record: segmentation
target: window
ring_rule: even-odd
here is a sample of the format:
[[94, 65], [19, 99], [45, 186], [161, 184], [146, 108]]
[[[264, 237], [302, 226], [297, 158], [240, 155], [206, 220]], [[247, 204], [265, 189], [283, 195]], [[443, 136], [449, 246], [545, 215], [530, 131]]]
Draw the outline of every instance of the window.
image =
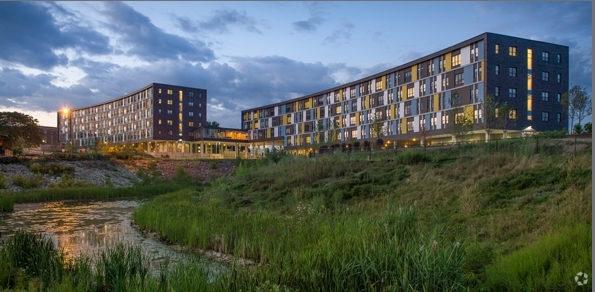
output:
[[560, 123], [561, 121], [561, 113], [557, 113], [557, 122]]
[[516, 88], [509, 88], [509, 98], [516, 98]]
[[495, 87], [494, 96], [498, 97], [499, 95], [499, 87]]
[[455, 66], [459, 66], [460, 64], [460, 55], [456, 55], [451, 57], [452, 61], [452, 65], [453, 67]]
[[194, 122], [189, 122], [188, 125], [189, 127], [193, 127], [194, 126]]
[[407, 97], [409, 98], [414, 97], [414, 89], [412, 86], [411, 88], [407, 88]]
[[561, 63], [561, 54], [557, 54], [557, 63]]
[[194, 93], [193, 92], [189, 92], [189, 97], [194, 97]]
[[515, 109], [511, 110], [509, 112], [509, 118], [514, 119], [518, 118], [517, 117], [517, 110]]
[[542, 80], [545, 81], [549, 81], [549, 73], [547, 72], [542, 72]]
[[542, 92], [542, 101], [547, 101], [545, 102], [549, 101], [549, 92]]
[[161, 114], [161, 109], [158, 109], [158, 113]]
[[161, 94], [162, 93], [162, 89], [158, 89], [158, 93]]
[[561, 94], [559, 93], [557, 93], [556, 100], [557, 102], [561, 102]]
[[188, 112], [188, 115], [191, 117], [195, 116], [194, 115], [194, 113], [192, 112]]
[[414, 130], [414, 122], [412, 121], [407, 121], [407, 131], [410, 132]]
[[168, 91], [167, 89], [167, 94], [170, 95], [174, 94], [173, 93], [173, 90], [169, 89]]
[[513, 46], [510, 46], [509, 49], [509, 56], [517, 56], [517, 48]]
[[495, 44], [495, 54], [499, 54], [500, 45], [499, 44]]
[[199, 104], [199, 108], [201, 108], [202, 104], [200, 102]]
[[161, 120], [159, 118], [158, 123], [160, 126], [161, 124]]
[[193, 107], [194, 103], [193, 102], [189, 102], [188, 106], [189, 105], [191, 107]]
[[499, 75], [499, 65], [495, 65], [495, 75]]
[[542, 61], [547, 61], [545, 62], [549, 61], [549, 52], [542, 52]]
[[560, 83], [561, 81], [561, 74], [557, 74], [557, 82]]
[[514, 77], [516, 77], [517, 73], [517, 69], [514, 67], [509, 67], [509, 76]]
[[198, 116], [201, 117], [201, 113], [199, 113]]
[[463, 73], [459, 73], [461, 74], [456, 74], [455, 77], [455, 84], [456, 86], [461, 85], [465, 84], [464, 83], [463, 77]]
[[169, 131], [168, 132], [169, 135], [173, 135], [173, 133], [171, 130]]
[[173, 101], [172, 100], [168, 100], [167, 103], [168, 105], [172, 105], [173, 103]]
[[542, 112], [542, 121], [549, 121], [549, 112]]
[[411, 115], [411, 105], [405, 105], [405, 110], [404, 108], [405, 112], [405, 115]]
[[171, 120], [167, 120], [167, 124], [169, 125], [173, 125], [173, 121]]
[[412, 76], [411, 71], [407, 71], [409, 72], [405, 72], [405, 82], [410, 82], [412, 78]]
[[172, 110], [168, 110], [167, 114], [168, 112], [168, 115], [172, 115], [173, 111], [172, 113]]

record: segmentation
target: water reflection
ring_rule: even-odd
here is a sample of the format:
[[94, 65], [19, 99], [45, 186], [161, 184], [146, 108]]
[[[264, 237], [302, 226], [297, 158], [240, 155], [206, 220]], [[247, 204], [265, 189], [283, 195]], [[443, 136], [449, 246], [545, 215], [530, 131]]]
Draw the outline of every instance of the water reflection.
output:
[[57, 247], [63, 249], [71, 259], [80, 255], [93, 256], [99, 251], [117, 243], [140, 245], [143, 251], [149, 254], [153, 259], [154, 273], [163, 261], [176, 262], [188, 256], [175, 250], [162, 243], [145, 237], [131, 226], [131, 216], [134, 209], [139, 205], [141, 201], [127, 200], [119, 201], [77, 202], [64, 202], [21, 204], [16, 204], [13, 213], [0, 213], [0, 233], [3, 239], [20, 229], [31, 231], [49, 236]]

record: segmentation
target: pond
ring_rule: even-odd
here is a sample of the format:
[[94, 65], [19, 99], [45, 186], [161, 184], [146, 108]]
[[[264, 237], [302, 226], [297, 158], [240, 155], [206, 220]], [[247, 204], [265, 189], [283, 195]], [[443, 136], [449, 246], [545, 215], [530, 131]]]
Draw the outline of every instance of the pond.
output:
[[[191, 256], [191, 255], [178, 251], [163, 243], [144, 236], [132, 226], [131, 221], [132, 211], [142, 203], [137, 200], [121, 200], [117, 201], [65, 202], [15, 204], [13, 213], [0, 213], [0, 239], [4, 239], [12, 235], [18, 230], [24, 230], [42, 234], [51, 238], [57, 248], [63, 249], [69, 258], [74, 258], [80, 255], [92, 256], [101, 250], [118, 243], [131, 244], [139, 247], [153, 259], [152, 263], [153, 273], [157, 272], [161, 263], [166, 262], [174, 263]], [[219, 265], [213, 263], [208, 263], [214, 267]]]

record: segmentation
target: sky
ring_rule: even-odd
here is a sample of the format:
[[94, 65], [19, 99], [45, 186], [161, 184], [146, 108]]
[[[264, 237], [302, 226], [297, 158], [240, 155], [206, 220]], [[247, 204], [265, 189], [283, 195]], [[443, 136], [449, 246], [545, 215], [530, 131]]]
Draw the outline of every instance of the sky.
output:
[[253, 2], [201, 1], [197, 2], [0, 2], [0, 111], [20, 111], [37, 118], [42, 126], [56, 126], [56, 112], [64, 108], [84, 107], [119, 97], [155, 82], [207, 89], [208, 98], [207, 120], [219, 122], [222, 127], [240, 128], [240, 111], [310, 94], [362, 78], [403, 64], [486, 32], [490, 32], [570, 46], [570, 84], [583, 86], [592, 93], [592, 2], [427, 2], [384, 1], [372, 2]]

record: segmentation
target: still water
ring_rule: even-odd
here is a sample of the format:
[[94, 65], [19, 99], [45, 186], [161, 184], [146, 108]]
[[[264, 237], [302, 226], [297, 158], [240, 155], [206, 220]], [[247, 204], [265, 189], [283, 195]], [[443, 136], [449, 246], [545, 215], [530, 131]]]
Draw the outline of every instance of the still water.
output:
[[68, 202], [18, 204], [14, 205], [14, 212], [8, 213], [0, 213], [0, 239], [4, 239], [19, 230], [25, 230], [43, 234], [50, 237], [53, 241], [56, 247], [64, 250], [69, 258], [74, 258], [80, 255], [93, 256], [99, 251], [117, 243], [129, 244], [141, 247], [143, 251], [153, 258], [152, 265], [154, 273], [159, 268], [160, 264], [166, 261], [174, 263], [191, 256], [175, 250], [167, 245], [150, 238], [145, 237], [131, 225], [131, 217], [134, 210], [142, 202], [133, 200], [121, 200], [119, 201]]

